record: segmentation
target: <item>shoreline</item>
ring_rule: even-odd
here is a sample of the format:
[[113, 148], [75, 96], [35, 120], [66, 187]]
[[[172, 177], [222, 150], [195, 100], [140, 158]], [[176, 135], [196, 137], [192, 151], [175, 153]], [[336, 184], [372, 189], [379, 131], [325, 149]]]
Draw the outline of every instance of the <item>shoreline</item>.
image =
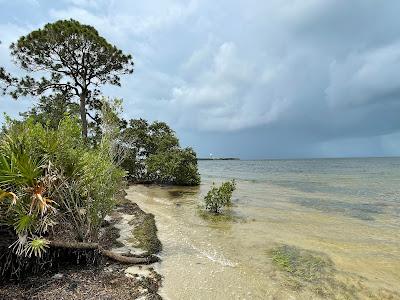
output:
[[[155, 214], [164, 248], [162, 265], [158, 271], [165, 276], [160, 294], [176, 299], [209, 299], [213, 297], [217, 299], [228, 299], [235, 296], [248, 297], [248, 292], [257, 299], [267, 294], [278, 299], [293, 297], [301, 299], [313, 299], [341, 297], [357, 298], [396, 299], [400, 294], [391, 281], [395, 277], [387, 277], [384, 282], [369, 276], [370, 269], [353, 269], [359, 266], [347, 263], [347, 256], [335, 251], [336, 245], [341, 245], [340, 241], [330, 247], [314, 238], [315, 233], [327, 232], [332, 234], [327, 236], [333, 241], [343, 236], [337, 223], [350, 225], [353, 232], [361, 236], [365, 226], [371, 223], [348, 215], [330, 214], [316, 210], [305, 209], [300, 211], [297, 203], [292, 203], [282, 198], [274, 201], [275, 197], [288, 189], [270, 186], [258, 189], [242, 184], [237, 197], [243, 197], [250, 189], [253, 196], [272, 201], [272, 205], [268, 205], [264, 207], [238, 204], [234, 209], [239, 213], [248, 217], [238, 222], [205, 220], [195, 212], [198, 204], [198, 193], [204, 193], [211, 181], [206, 181], [201, 190], [192, 190], [185, 187], [175, 187], [159, 185], [133, 185], [128, 191], [129, 199], [135, 199], [137, 203], [147, 211]], [[310, 229], [306, 223], [300, 223], [294, 218], [299, 210], [304, 219], [318, 225], [302, 235], [296, 235], [296, 228]], [[265, 262], [261, 265], [248, 261], [239, 254], [245, 252], [253, 256], [255, 260]], [[283, 263], [288, 260], [294, 263], [288, 267], [298, 269], [298, 273], [288, 271]], [[290, 190], [293, 196], [303, 195], [301, 191]], [[356, 257], [361, 264], [366, 260], [361, 257]], [[252, 241], [257, 243], [257, 247], [248, 246]], [[249, 236], [249, 232], [261, 232], [257, 235]], [[265, 188], [269, 191], [268, 198], [264, 196]], [[293, 212], [289, 209], [294, 208], [298, 210]], [[336, 229], [331, 233], [334, 224]], [[265, 240], [260, 239], [261, 233]], [[268, 216], [278, 216], [272, 219]]]
[[239, 158], [232, 158], [228, 157], [226, 158], [197, 158], [197, 161], [230, 161], [235, 160], [237, 161], [241, 159]]
[[[116, 228], [118, 235], [113, 230], [113, 252], [117, 248], [122, 248], [121, 253], [132, 250], [131, 255], [138, 256], [148, 254], [142, 247], [138, 247], [139, 241], [134, 239], [138, 237], [131, 233], [147, 219], [152, 225], [143, 230], [153, 230], [152, 234], [143, 234], [158, 239], [154, 244], [161, 244], [160, 237], [164, 243], [163, 265], [155, 264], [144, 266], [126, 266], [116, 263], [106, 263], [100, 266], [79, 269], [78, 267], [47, 275], [43, 278], [33, 277], [28, 284], [8, 287], [8, 292], [3, 289], [0, 282], [0, 299], [5, 295], [10, 295], [18, 288], [21, 296], [28, 289], [26, 298], [16, 297], [10, 299], [60, 299], [48, 297], [44, 294], [28, 294], [43, 288], [57, 291], [62, 290], [64, 297], [71, 297], [81, 285], [92, 291], [91, 295], [106, 295], [113, 299], [125, 299], [129, 294], [130, 299], [171, 299], [176, 299], [176, 291], [190, 295], [197, 295], [199, 299], [206, 299], [208, 291], [203, 289], [201, 293], [192, 288], [206, 277], [196, 277], [201, 270], [202, 275], [209, 273], [214, 277], [221, 270], [228, 273], [237, 266], [221, 265], [219, 258], [225, 263], [228, 259], [240, 265], [233, 253], [222, 251], [217, 252], [207, 251], [211, 244], [201, 244], [201, 239], [193, 239], [190, 243], [185, 234], [192, 232], [194, 222], [188, 227], [183, 227], [179, 220], [166, 212], [176, 211], [181, 216], [185, 207], [186, 199], [190, 199], [194, 191], [187, 187], [156, 184], [129, 184], [121, 195], [119, 202], [107, 220], [107, 225], [104, 230]], [[317, 278], [321, 275], [321, 287], [327, 286], [326, 294], [335, 293], [342, 293], [354, 296], [364, 296], [369, 293], [382, 299], [396, 299], [391, 297], [400, 296], [395, 289], [372, 283], [363, 287], [357, 283], [366, 279], [355, 274], [350, 276], [349, 270], [341, 268], [334, 255], [325, 251], [322, 252], [299, 242], [277, 243], [266, 249], [265, 256], [278, 263], [268, 270], [268, 282], [263, 283], [267, 285], [291, 283], [282, 290], [273, 292], [278, 298], [290, 295], [315, 296], [311, 287], [319, 288], [317, 280], [311, 285], [279, 268], [279, 262], [291, 257], [298, 261], [317, 265], [321, 261], [322, 274], [316, 273], [312, 270], [308, 273]], [[193, 264], [197, 270], [192, 279], [186, 278], [189, 282], [188, 290], [193, 289], [190, 293], [171, 283], [184, 282], [180, 274], [191, 275], [186, 266]], [[228, 222], [228, 228], [250, 226], [260, 219], [256, 218], [242, 223]], [[176, 256], [187, 256], [190, 252], [195, 260], [176, 260]], [[190, 202], [187, 211], [193, 211], [196, 205]], [[114, 298], [112, 292], [127, 293]], [[175, 239], [171, 248], [171, 235], [177, 237], [179, 232], [179, 238]], [[217, 222], [210, 232], [218, 232]], [[128, 249], [121, 246], [125, 242], [129, 242]], [[253, 287], [247, 281], [244, 289]], [[251, 290], [253, 297], [258, 295], [256, 290]], [[64, 278], [53, 278], [60, 273]], [[170, 201], [164, 201], [162, 197], [169, 197]], [[252, 268], [244, 270], [250, 275]], [[165, 211], [157, 208], [164, 205]], [[186, 216], [193, 220], [192, 213]], [[87, 299], [83, 293], [81, 298], [74, 299]], [[201, 226], [195, 229], [206, 228], [209, 226]], [[178, 269], [178, 277], [173, 276]], [[269, 190], [272, 194], [279, 191]], [[336, 275], [342, 281], [336, 281]], [[154, 251], [161, 251], [156, 246]], [[300, 291], [294, 290], [297, 285]], [[242, 280], [247, 280], [248, 274]], [[343, 291], [339, 288], [342, 283]], [[174, 232], [174, 225], [178, 230]], [[218, 292], [215, 287], [213, 293]], [[224, 226], [218, 229], [224, 230]], [[280, 230], [280, 234], [285, 232]]]

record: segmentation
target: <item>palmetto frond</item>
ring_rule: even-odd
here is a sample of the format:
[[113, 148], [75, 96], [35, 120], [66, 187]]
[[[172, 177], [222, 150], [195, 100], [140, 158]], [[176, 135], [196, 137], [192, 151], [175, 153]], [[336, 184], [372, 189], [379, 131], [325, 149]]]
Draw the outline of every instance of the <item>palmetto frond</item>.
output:
[[0, 189], [0, 201], [1, 203], [4, 199], [9, 198], [12, 200], [11, 204], [14, 205], [16, 204], [18, 198], [17, 197], [13, 192], [7, 192]]
[[[0, 222], [14, 227], [15, 231], [18, 235], [18, 240], [13, 243], [11, 247], [17, 255], [32, 256], [30, 255], [41, 256], [48, 246], [48, 242], [39, 237], [43, 232], [47, 231], [48, 227], [53, 225], [52, 216], [48, 211], [56, 211], [52, 205], [53, 201], [46, 197], [46, 190], [52, 185], [55, 180], [54, 176], [48, 175], [52, 166], [48, 160], [46, 164], [45, 158], [38, 157], [27, 151], [23, 141], [17, 137], [15, 141], [10, 138], [3, 140], [0, 146], [0, 189], [0, 204], [3, 206], [0, 209]], [[7, 199], [12, 200], [6, 202]]]
[[33, 253], [35, 257], [42, 257], [43, 254], [49, 246], [49, 242], [46, 239], [35, 236], [31, 237], [28, 237], [28, 235], [18, 235], [18, 240], [17, 240], [10, 246], [14, 251], [19, 256], [23, 255], [27, 257], [31, 257]]
[[43, 161], [33, 158], [22, 151], [17, 153], [13, 152], [8, 155], [0, 154], [0, 186], [34, 186], [38, 177], [40, 177], [43, 173]]
[[12, 248], [15, 253], [20, 256], [23, 254], [24, 254], [27, 241], [28, 236], [26, 235], [28, 234], [18, 234], [18, 239], [12, 244], [11, 244], [10, 248]]
[[49, 246], [49, 242], [46, 239], [35, 237], [31, 238], [30, 237], [26, 247], [26, 256], [30, 257], [33, 253], [35, 257], [42, 257], [43, 254]]
[[22, 234], [27, 232], [31, 232], [35, 224], [36, 218], [34, 215], [25, 214], [21, 214], [18, 218], [14, 224], [14, 227], [17, 234]]

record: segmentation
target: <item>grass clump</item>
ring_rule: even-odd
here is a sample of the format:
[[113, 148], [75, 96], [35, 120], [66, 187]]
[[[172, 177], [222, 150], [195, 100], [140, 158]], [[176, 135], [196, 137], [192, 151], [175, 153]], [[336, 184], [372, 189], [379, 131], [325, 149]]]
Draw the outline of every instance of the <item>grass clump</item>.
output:
[[150, 254], [156, 254], [162, 250], [162, 245], [160, 241], [157, 236], [157, 228], [155, 223], [154, 214], [146, 214], [142, 222], [135, 227], [133, 231], [134, 238], [137, 242], [138, 247], [144, 250]]
[[333, 263], [329, 258], [318, 253], [306, 250], [300, 249], [296, 247], [287, 245], [284, 245], [271, 250], [273, 263], [279, 268], [299, 280], [309, 282], [317, 282], [325, 279], [333, 273]]

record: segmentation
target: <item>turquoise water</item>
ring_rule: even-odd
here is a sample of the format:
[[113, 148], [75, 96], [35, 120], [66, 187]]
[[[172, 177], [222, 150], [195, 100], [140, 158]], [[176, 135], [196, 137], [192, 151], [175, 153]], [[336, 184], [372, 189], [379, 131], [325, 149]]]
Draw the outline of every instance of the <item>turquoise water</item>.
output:
[[[367, 158], [361, 159], [268, 160], [258, 161], [199, 161], [199, 168], [202, 178], [202, 186], [193, 188], [181, 187], [133, 186], [128, 191], [128, 196], [146, 210], [155, 214], [160, 238], [163, 244], [162, 261], [157, 270], [164, 276], [163, 296], [167, 299], [400, 299], [400, 158]], [[303, 281], [277, 266], [270, 251], [284, 245], [321, 255], [332, 262], [333, 270], [316, 281]], [[204, 196], [214, 182], [218, 183], [230, 179], [235, 179], [238, 187], [233, 196], [233, 207], [226, 211], [229, 218], [218, 220], [205, 218], [200, 209]]]

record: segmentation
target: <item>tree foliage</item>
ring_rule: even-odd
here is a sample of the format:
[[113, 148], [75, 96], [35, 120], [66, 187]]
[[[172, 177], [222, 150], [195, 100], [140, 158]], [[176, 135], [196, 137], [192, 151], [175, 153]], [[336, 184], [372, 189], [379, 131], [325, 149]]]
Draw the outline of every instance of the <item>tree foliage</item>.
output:
[[79, 117], [79, 105], [75, 103], [69, 98], [62, 94], [59, 93], [46, 96], [40, 96], [38, 103], [29, 110], [20, 114], [24, 119], [30, 118], [39, 123], [50, 127], [54, 129], [58, 128], [59, 125], [62, 119], [67, 116], [75, 117]]
[[187, 185], [191, 186], [198, 185], [200, 181], [197, 168], [197, 160], [195, 152], [190, 148], [182, 149], [179, 148], [160, 152], [150, 155], [145, 161], [147, 169], [148, 178], [153, 182], [181, 185]]
[[149, 124], [146, 120], [140, 119], [130, 120], [129, 125], [122, 133], [123, 140], [129, 151], [121, 166], [127, 170], [131, 180], [137, 182], [151, 182], [172, 184], [185, 185], [199, 185], [200, 179], [197, 168], [197, 160], [195, 152], [190, 148], [180, 148], [179, 141], [174, 132], [165, 122], [156, 122]]
[[231, 205], [231, 199], [233, 191], [236, 189], [236, 184], [234, 180], [228, 181], [221, 184], [221, 186], [217, 187], [213, 184], [212, 188], [208, 192], [204, 199], [205, 203], [205, 209], [216, 214], [220, 213], [223, 207]]
[[66, 99], [77, 99], [79, 103], [83, 137], [88, 138], [88, 125], [87, 116], [96, 120], [96, 116], [90, 115], [90, 110], [99, 110], [101, 103], [95, 98], [99, 93], [98, 87], [105, 84], [120, 85], [120, 75], [133, 72], [133, 63], [131, 55], [127, 55], [101, 37], [94, 27], [81, 24], [77, 21], [72, 20], [63, 20], [47, 24], [41, 29], [36, 30], [21, 38], [11, 45], [11, 54], [19, 66], [30, 74], [39, 73], [42, 77], [28, 75], [21, 78], [12, 78], [3, 70], [0, 77], [7, 87], [15, 87], [7, 91], [15, 98], [24, 95], [42, 96], [49, 91], [58, 94], [63, 94]]

